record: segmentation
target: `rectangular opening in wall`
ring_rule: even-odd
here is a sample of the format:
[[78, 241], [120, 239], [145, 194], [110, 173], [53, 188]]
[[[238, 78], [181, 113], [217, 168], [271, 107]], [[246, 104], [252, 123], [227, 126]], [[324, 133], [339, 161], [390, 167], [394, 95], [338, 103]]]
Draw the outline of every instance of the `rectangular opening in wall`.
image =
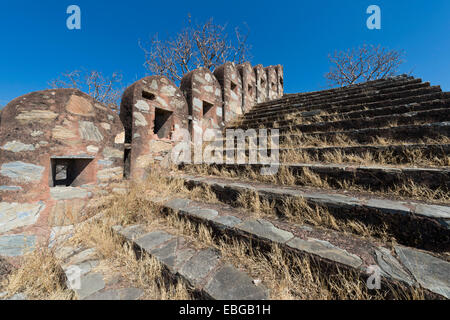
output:
[[90, 182], [94, 179], [84, 172], [88, 165], [95, 158], [91, 157], [82, 157], [84, 158], [73, 156], [75, 157], [51, 157], [51, 172], [52, 176], [51, 178], [50, 187], [64, 186], [69, 187], [67, 186], [76, 187]]
[[173, 112], [158, 108], [155, 108], [154, 130], [154, 134], [157, 134], [158, 138], [162, 139], [165, 138], [169, 138], [172, 127], [172, 116]]
[[144, 90], [143, 92], [142, 90], [142, 96], [144, 99], [151, 100], [155, 100], [156, 98], [156, 96], [152, 93]]
[[250, 96], [253, 96], [253, 86], [249, 85], [248, 84], [248, 88], [247, 91]]
[[236, 94], [238, 93], [237, 90], [237, 84], [236, 84], [232, 82], [231, 82], [230, 86], [231, 90], [232, 91]]
[[266, 84], [265, 80], [263, 79], [261, 79], [260, 82], [262, 88], [264, 88]]
[[213, 104], [209, 103], [205, 101], [203, 101], [203, 118], [212, 118], [213, 116]]

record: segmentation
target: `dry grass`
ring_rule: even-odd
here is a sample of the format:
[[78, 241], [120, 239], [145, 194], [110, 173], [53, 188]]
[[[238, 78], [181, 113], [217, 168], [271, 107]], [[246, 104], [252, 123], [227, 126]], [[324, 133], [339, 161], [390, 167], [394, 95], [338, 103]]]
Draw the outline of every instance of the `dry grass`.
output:
[[[310, 300], [322, 299], [327, 300], [332, 299], [349, 300], [386, 299], [386, 292], [369, 292], [366, 285], [357, 272], [337, 269], [330, 274], [325, 274], [317, 264], [308, 257], [301, 258], [297, 256], [288, 255], [275, 245], [267, 252], [252, 244], [234, 239], [217, 237], [211, 229], [202, 224], [193, 224], [185, 220], [173, 216], [168, 218], [172, 226], [176, 227], [183, 236], [197, 239], [201, 242], [220, 251], [222, 256], [228, 261], [244, 270], [254, 279], [260, 280], [270, 291], [270, 299], [279, 300], [297, 300], [301, 299]], [[424, 299], [423, 291], [419, 289], [389, 289], [394, 299]]]
[[[145, 290], [147, 298], [186, 298], [187, 290], [179, 285], [167, 288], [161, 280], [161, 276], [154, 261], [137, 261], [127, 247], [121, 247], [111, 234], [109, 230], [110, 226], [119, 222], [126, 224], [139, 222], [147, 225], [149, 230], [161, 229], [189, 239], [200, 248], [206, 246], [216, 248], [228, 261], [246, 271], [255, 279], [261, 280], [270, 290], [272, 299], [384, 299], [386, 294], [368, 292], [364, 281], [355, 273], [339, 270], [331, 275], [322, 273], [318, 267], [307, 258], [294, 257], [286, 255], [277, 247], [273, 247], [267, 255], [250, 244], [230, 239], [217, 238], [208, 227], [202, 224], [195, 224], [181, 218], [174, 214], [164, 215], [160, 213], [162, 208], [146, 199], [150, 197], [180, 196], [178, 192], [170, 192], [170, 187], [164, 187], [172, 183], [179, 187], [178, 182], [169, 182], [157, 175], [149, 177], [150, 184], [132, 186], [129, 193], [124, 196], [115, 196], [107, 201], [102, 210], [104, 216], [98, 224], [87, 226], [85, 230], [78, 234], [77, 240], [88, 246], [95, 245], [101, 254], [115, 265], [117, 270]], [[267, 212], [273, 209], [273, 204], [255, 201], [253, 193], [241, 197], [239, 201], [247, 204], [248, 208], [260, 212]], [[139, 203], [135, 206], [130, 206], [130, 203]]]
[[376, 152], [365, 151], [364, 153], [358, 154], [343, 151], [338, 149], [321, 153], [317, 153], [313, 156], [308, 152], [302, 149], [288, 149], [281, 153], [281, 163], [315, 163], [338, 164], [380, 165], [389, 166], [407, 165], [411, 166], [432, 167], [437, 167], [450, 166], [450, 157], [443, 149], [441, 155], [436, 154], [432, 155], [424, 153], [421, 149], [409, 149], [405, 147], [400, 154], [395, 155], [392, 150], [388, 150]]
[[411, 180], [405, 180], [404, 182], [393, 187], [387, 187], [382, 190], [372, 190], [368, 187], [359, 185], [347, 180], [336, 181], [336, 185], [331, 186], [330, 182], [313, 172], [308, 168], [302, 168], [302, 174], [297, 175], [293, 174], [292, 170], [285, 166], [280, 166], [277, 174], [265, 176], [259, 174], [259, 170], [254, 169], [250, 166], [246, 166], [243, 170], [239, 172], [235, 170], [222, 167], [219, 171], [218, 167], [201, 165], [203, 166], [186, 166], [185, 171], [192, 174], [211, 175], [229, 178], [238, 178], [250, 182], [252, 181], [289, 186], [294, 186], [298, 185], [303, 186], [331, 190], [335, 189], [376, 195], [382, 197], [395, 197], [399, 199], [409, 199], [429, 202], [430, 203], [450, 203], [450, 193], [440, 188], [433, 190], [426, 186], [420, 185]]
[[65, 282], [65, 276], [63, 271], [60, 266], [60, 262], [55, 256], [52, 250], [45, 246], [43, 246], [30, 253], [25, 254], [22, 260], [21, 267], [14, 270], [4, 281], [3, 286], [8, 293], [7, 297], [20, 293], [24, 293], [29, 300], [69, 300], [74, 298], [73, 292], [66, 287]]

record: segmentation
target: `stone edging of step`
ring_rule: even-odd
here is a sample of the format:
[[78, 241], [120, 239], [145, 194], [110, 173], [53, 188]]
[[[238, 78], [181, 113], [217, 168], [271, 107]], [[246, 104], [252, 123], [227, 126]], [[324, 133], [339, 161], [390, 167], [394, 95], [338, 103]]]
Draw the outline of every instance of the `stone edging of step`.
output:
[[303, 197], [306, 201], [311, 201], [320, 205], [329, 206], [335, 206], [352, 207], [359, 206], [365, 208], [378, 210], [384, 213], [392, 214], [417, 215], [436, 220], [441, 224], [450, 229], [450, 207], [435, 205], [431, 205], [415, 202], [397, 201], [379, 198], [362, 199], [352, 196], [341, 194], [307, 191], [287, 187], [277, 188], [271, 185], [260, 184], [264, 187], [256, 187], [243, 182], [214, 181], [214, 178], [197, 177], [189, 175], [178, 175], [177, 177], [194, 183], [207, 184], [210, 186], [217, 186], [223, 188], [228, 188], [245, 191], [256, 191], [262, 194], [272, 195], [276, 197], [282, 195], [292, 197]]
[[113, 232], [124, 240], [133, 245], [133, 248], [139, 253], [144, 253], [157, 259], [173, 277], [181, 279], [190, 286], [193, 291], [200, 294], [203, 298], [218, 300], [266, 300], [269, 296], [269, 291], [261, 284], [255, 285], [253, 280], [244, 272], [236, 268], [222, 259], [219, 252], [211, 248], [197, 249], [190, 245], [190, 242], [183, 237], [179, 236], [175, 236], [164, 231], [157, 231], [147, 232], [142, 225], [127, 226], [129, 227], [113, 226]]
[[[195, 202], [187, 199], [173, 199], [169, 201], [154, 200], [160, 205], [184, 217], [205, 223], [227, 234], [235, 234], [248, 239], [257, 239], [267, 243], [275, 243], [291, 252], [295, 252], [312, 256], [323, 262], [336, 264], [362, 273], [367, 274], [369, 266], [367, 262], [373, 260], [380, 269], [382, 278], [391, 283], [398, 281], [406, 285], [415, 286], [419, 283], [424, 288], [436, 294], [450, 298], [450, 281], [447, 276], [450, 272], [450, 263], [418, 250], [407, 247], [396, 245], [395, 249], [398, 259], [393, 256], [388, 249], [372, 244], [366, 253], [359, 256], [322, 239], [308, 238], [304, 239], [296, 236], [289, 231], [279, 228], [269, 221], [264, 219], [255, 219], [243, 220], [232, 215], [223, 215], [216, 209], [207, 208], [208, 204], [201, 207], [195, 206]], [[306, 228], [310, 231], [315, 228], [308, 226], [298, 226], [299, 229]], [[357, 241], [357, 237], [347, 236]], [[367, 259], [367, 254], [372, 257]], [[194, 203], [194, 207], [189, 206]]]

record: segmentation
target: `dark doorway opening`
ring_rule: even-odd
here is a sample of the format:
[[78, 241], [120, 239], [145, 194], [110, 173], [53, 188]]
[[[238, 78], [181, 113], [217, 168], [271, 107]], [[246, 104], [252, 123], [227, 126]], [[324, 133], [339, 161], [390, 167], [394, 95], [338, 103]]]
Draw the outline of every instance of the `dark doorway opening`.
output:
[[83, 177], [82, 173], [89, 164], [94, 158], [70, 158], [58, 157], [56, 158], [52, 158], [51, 161], [52, 177], [50, 185], [51, 187], [62, 186], [67, 186], [76, 187], [89, 182], [89, 177], [85, 176]]
[[169, 111], [163, 109], [155, 108], [154, 130], [154, 134], [157, 134], [160, 139], [165, 138], [169, 138], [170, 136], [171, 131], [172, 127], [171, 119], [173, 112]]

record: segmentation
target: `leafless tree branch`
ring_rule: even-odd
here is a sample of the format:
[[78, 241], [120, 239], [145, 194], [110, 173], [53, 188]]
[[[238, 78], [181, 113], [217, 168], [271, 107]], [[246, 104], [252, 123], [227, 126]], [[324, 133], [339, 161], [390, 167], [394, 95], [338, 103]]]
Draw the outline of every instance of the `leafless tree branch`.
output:
[[235, 38], [230, 39], [227, 30], [227, 25], [221, 25], [214, 23], [212, 18], [201, 24], [194, 24], [189, 16], [186, 26], [172, 38], [160, 41], [157, 34], [152, 37], [149, 44], [144, 44], [139, 41], [139, 45], [144, 52], [145, 56], [145, 61], [144, 66], [153, 74], [166, 76], [170, 79], [177, 83], [181, 80], [184, 75], [196, 68], [205, 67], [212, 71], [218, 66], [227, 61], [232, 61], [236, 63], [242, 63], [250, 58], [250, 47], [248, 43], [249, 28], [246, 33], [242, 33], [239, 28], [235, 28]]
[[107, 105], [113, 110], [117, 111], [120, 99], [123, 91], [122, 82], [122, 74], [115, 72], [110, 76], [105, 76], [100, 72], [93, 70], [89, 71], [83, 70], [75, 70], [70, 72], [62, 73], [60, 77], [49, 82], [49, 86], [52, 88], [74, 88], [83, 91], [91, 96], [98, 101]]
[[381, 46], [363, 45], [364, 46], [344, 51], [336, 51], [333, 55], [329, 55], [329, 61], [331, 64], [330, 70], [325, 76], [330, 86], [342, 86], [349, 85], [361, 82], [379, 79], [384, 79], [394, 75], [398, 72], [399, 66], [403, 63], [404, 51], [389, 50]]

